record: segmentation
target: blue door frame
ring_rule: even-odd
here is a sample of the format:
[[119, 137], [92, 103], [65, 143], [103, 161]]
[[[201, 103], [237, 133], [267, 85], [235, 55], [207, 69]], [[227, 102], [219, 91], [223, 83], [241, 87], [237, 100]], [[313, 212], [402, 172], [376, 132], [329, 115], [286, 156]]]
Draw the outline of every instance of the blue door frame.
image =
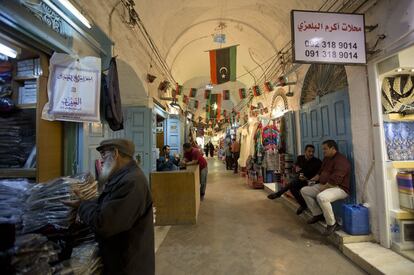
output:
[[[352, 203], [356, 203], [356, 193], [354, 173], [354, 165], [352, 139], [349, 97], [347, 89], [337, 91], [327, 94], [321, 97], [318, 97], [313, 101], [303, 105], [300, 111], [301, 143], [303, 149], [307, 143], [315, 145], [315, 155], [321, 159], [323, 158], [322, 147], [322, 141], [329, 139], [333, 139], [338, 143], [339, 151], [348, 157], [352, 166], [352, 173], [350, 191], [350, 195], [346, 202]], [[334, 207], [335, 210], [339, 211], [338, 207]]]

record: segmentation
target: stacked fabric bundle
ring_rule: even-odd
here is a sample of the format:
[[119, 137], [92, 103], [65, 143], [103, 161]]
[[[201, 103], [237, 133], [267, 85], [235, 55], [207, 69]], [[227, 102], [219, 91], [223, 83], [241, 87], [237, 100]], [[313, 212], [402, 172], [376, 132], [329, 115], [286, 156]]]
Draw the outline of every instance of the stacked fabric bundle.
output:
[[71, 259], [62, 263], [63, 268], [56, 274], [63, 275], [83, 275], [100, 274], [102, 270], [102, 263], [101, 259], [98, 255], [98, 245], [95, 243], [89, 243], [77, 247], [73, 249], [72, 255]]
[[25, 179], [18, 179], [14, 180], [0, 180], [0, 223], [5, 223], [14, 224], [17, 232], [20, 232], [22, 228], [22, 217], [25, 205], [25, 201], [28, 195], [28, 190], [30, 187], [29, 182]]
[[59, 250], [55, 243], [48, 241], [47, 237], [37, 234], [27, 234], [17, 237], [14, 248], [6, 252], [10, 257], [10, 263], [5, 267], [5, 272], [11, 271], [16, 274], [24, 274], [37, 275], [52, 274], [55, 272], [55, 268], [50, 265], [58, 260], [58, 254]]
[[62, 200], [69, 200], [78, 199], [73, 190], [78, 190], [80, 194], [80, 198], [84, 200], [88, 200], [97, 196], [97, 183], [89, 173], [87, 174], [82, 174], [72, 177], [61, 177], [44, 184], [38, 184], [33, 187], [27, 201], [27, 210], [23, 217], [24, 228], [23, 230], [25, 233], [34, 232], [51, 225], [54, 229], [61, 230], [65, 230], [76, 221], [76, 212], [70, 207], [62, 204]]
[[32, 110], [18, 111], [16, 113], [0, 116], [0, 168], [20, 168], [24, 166], [30, 154], [35, 146], [35, 121], [34, 123], [35, 114]]

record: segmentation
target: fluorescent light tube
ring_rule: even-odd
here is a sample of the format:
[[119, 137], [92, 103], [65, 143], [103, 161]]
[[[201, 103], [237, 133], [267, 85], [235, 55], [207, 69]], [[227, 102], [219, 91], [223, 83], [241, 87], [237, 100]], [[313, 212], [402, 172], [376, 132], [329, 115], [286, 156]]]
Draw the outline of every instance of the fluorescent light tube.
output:
[[17, 51], [1, 43], [0, 44], [0, 53], [7, 56], [11, 58], [16, 58], [18, 53]]
[[66, 8], [79, 20], [88, 28], [91, 28], [91, 24], [90, 23], [86, 18], [76, 7], [72, 5], [70, 1], [66, 0], [59, 0], [60, 3]]

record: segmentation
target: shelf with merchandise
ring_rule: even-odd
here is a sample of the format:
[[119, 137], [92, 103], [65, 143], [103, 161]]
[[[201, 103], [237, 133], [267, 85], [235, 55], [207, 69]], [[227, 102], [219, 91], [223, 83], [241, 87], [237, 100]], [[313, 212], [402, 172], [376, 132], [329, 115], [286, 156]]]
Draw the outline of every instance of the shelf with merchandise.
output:
[[0, 168], [0, 178], [36, 178], [36, 172], [37, 174], [36, 168]]
[[398, 169], [414, 169], [414, 160], [409, 160], [411, 161], [390, 161], [390, 165], [391, 164], [393, 168]]
[[384, 121], [391, 122], [398, 122], [402, 121], [407, 122], [414, 122], [414, 114], [406, 114], [406, 115], [398, 113], [391, 113], [389, 114], [384, 114], [383, 117]]

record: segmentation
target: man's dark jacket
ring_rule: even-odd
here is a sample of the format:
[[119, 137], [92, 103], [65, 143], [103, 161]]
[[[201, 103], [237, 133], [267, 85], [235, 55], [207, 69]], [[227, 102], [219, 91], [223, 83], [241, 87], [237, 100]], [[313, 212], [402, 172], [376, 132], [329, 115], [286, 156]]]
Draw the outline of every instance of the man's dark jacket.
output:
[[104, 265], [104, 274], [141, 274], [155, 274], [154, 235], [153, 215], [152, 206], [152, 200], [146, 178], [140, 168], [136, 165], [135, 161], [131, 161], [129, 164], [122, 168], [110, 177], [102, 193], [97, 200], [84, 202], [80, 205], [79, 212], [81, 220], [92, 227], [96, 235]]

